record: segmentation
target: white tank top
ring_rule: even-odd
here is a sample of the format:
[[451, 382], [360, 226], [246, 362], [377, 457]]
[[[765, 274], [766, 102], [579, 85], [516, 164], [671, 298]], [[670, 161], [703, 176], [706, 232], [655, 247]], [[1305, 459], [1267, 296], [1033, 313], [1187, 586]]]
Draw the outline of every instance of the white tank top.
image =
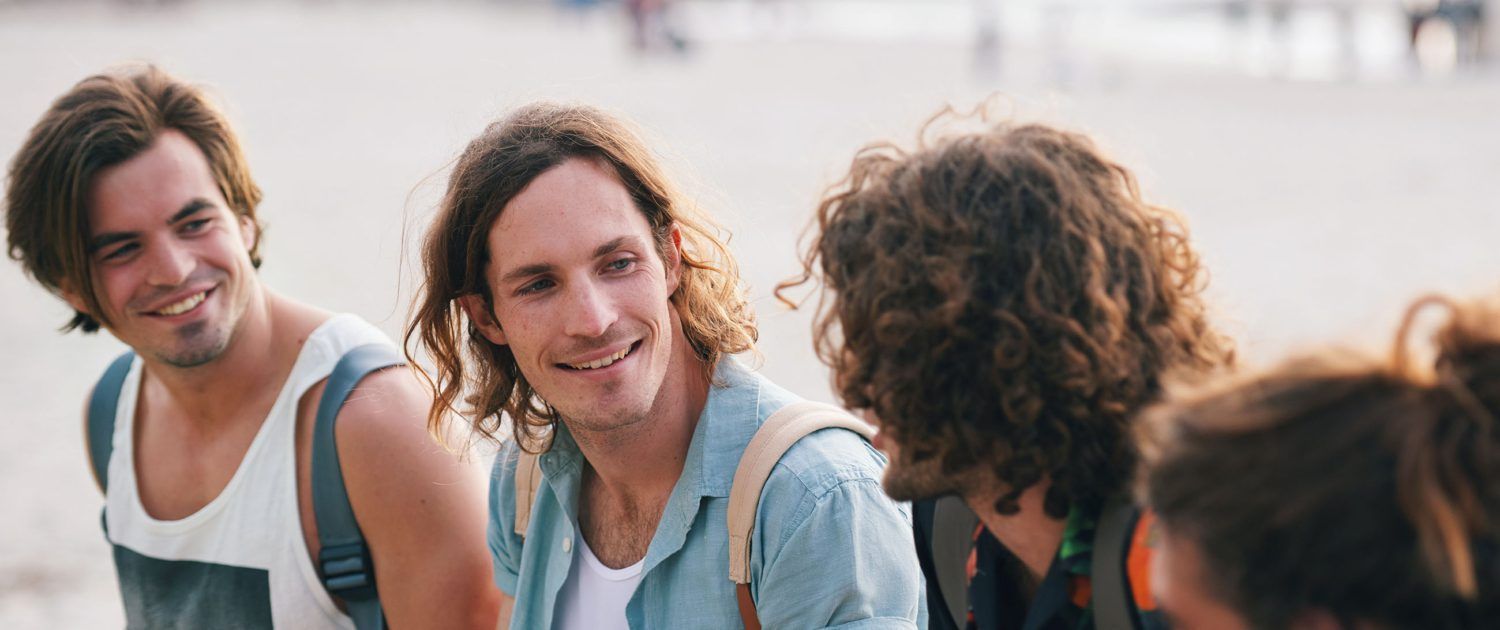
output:
[[581, 536], [576, 534], [574, 545], [579, 552], [574, 555], [568, 575], [557, 597], [553, 630], [629, 630], [624, 610], [641, 579], [644, 559], [621, 569], [611, 569], [598, 560]]
[[363, 344], [391, 342], [380, 330], [356, 316], [343, 313], [326, 320], [309, 336], [269, 413], [231, 479], [219, 495], [195, 513], [179, 520], [157, 520], [146, 513], [138, 496], [132, 436], [143, 363], [136, 357], [124, 382], [117, 407], [104, 520], [114, 554], [129, 627], [170, 628], [355, 628], [351, 620], [337, 609], [318, 578], [303, 537], [297, 498], [295, 455], [296, 415], [299, 401], [310, 387], [327, 377], [343, 354]]

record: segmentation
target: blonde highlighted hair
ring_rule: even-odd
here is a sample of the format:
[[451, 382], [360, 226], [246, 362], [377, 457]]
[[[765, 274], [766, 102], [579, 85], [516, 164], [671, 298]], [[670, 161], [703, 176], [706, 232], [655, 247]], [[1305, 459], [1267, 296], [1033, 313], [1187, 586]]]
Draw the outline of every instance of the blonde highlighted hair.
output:
[[473, 430], [486, 438], [501, 440], [502, 414], [510, 416], [513, 437], [528, 450], [545, 450], [556, 412], [540, 399], [519, 369], [509, 346], [492, 344], [469, 323], [456, 299], [476, 294], [492, 307], [490, 288], [485, 272], [489, 259], [488, 232], [507, 204], [538, 176], [570, 159], [595, 159], [618, 177], [649, 224], [659, 256], [672, 246], [671, 229], [680, 229], [682, 270], [679, 287], [670, 298], [679, 315], [686, 338], [709, 372], [721, 356], [752, 349], [758, 332], [740, 281], [738, 268], [717, 225], [674, 186], [639, 135], [628, 123], [594, 107], [538, 102], [523, 107], [491, 125], [470, 142], [456, 162], [444, 197], [423, 246], [424, 278], [404, 340], [409, 359], [424, 349], [433, 361], [435, 373], [428, 376], [435, 395], [428, 419], [429, 429], [440, 436], [445, 417], [452, 411], [466, 416]]

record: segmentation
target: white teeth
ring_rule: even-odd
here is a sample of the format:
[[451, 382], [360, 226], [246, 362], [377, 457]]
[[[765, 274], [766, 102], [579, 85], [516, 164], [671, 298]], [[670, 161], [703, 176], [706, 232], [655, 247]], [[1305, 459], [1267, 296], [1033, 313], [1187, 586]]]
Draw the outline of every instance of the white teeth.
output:
[[181, 301], [169, 305], [155, 312], [158, 314], [170, 316], [180, 314], [188, 311], [192, 309], [202, 302], [206, 297], [207, 290], [191, 296]]
[[631, 348], [629, 346], [612, 355], [590, 362], [575, 364], [568, 364], [571, 368], [580, 370], [591, 369], [596, 369], [609, 366], [615, 362], [622, 359], [630, 353]]

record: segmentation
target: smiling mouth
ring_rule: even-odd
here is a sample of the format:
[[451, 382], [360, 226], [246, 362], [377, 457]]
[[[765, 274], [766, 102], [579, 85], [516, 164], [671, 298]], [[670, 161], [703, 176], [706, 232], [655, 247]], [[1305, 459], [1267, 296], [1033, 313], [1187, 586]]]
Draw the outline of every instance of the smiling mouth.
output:
[[562, 365], [568, 368], [581, 371], [599, 369], [610, 366], [614, 363], [623, 359], [633, 353], [641, 343], [638, 341], [614, 354], [588, 362], [573, 364], [563, 363]]
[[209, 289], [190, 296], [182, 300], [168, 305], [148, 314], [160, 316], [173, 316], [185, 313], [195, 308], [205, 300], [207, 295], [212, 290]]

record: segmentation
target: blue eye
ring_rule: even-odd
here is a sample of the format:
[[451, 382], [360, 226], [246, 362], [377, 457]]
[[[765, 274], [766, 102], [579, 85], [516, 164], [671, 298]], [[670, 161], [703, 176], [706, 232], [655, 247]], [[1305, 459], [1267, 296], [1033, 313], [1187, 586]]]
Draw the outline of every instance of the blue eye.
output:
[[207, 226], [211, 219], [200, 219], [185, 223], [181, 229], [184, 233], [193, 233], [201, 231]]
[[623, 271], [629, 269], [635, 264], [635, 260], [632, 258], [624, 258], [610, 262], [607, 266], [610, 270], [617, 271]]
[[516, 293], [518, 295], [526, 295], [533, 294], [551, 288], [553, 282], [548, 279], [539, 279], [521, 287]]

